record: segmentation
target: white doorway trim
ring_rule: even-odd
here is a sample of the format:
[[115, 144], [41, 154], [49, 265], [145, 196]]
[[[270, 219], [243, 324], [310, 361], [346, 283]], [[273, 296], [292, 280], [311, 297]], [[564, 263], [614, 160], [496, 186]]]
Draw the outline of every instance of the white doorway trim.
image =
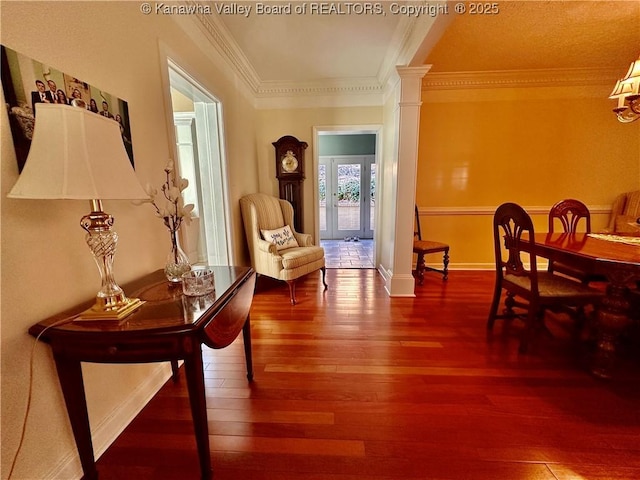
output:
[[[376, 134], [375, 163], [379, 165], [380, 153], [382, 150], [382, 125], [374, 124], [368, 125], [351, 125], [317, 126], [313, 126], [313, 163], [312, 167], [313, 177], [313, 196], [312, 201], [313, 205], [314, 235], [314, 243], [320, 246], [320, 225], [319, 212], [317, 206], [319, 202], [318, 180], [319, 156], [319, 136], [329, 134], [335, 135], [344, 134], [352, 135], [357, 134]], [[376, 266], [378, 263], [377, 247], [376, 246], [379, 233], [379, 229], [375, 228], [373, 233], [374, 243], [374, 261]], [[377, 228], [379, 224], [379, 209], [380, 202], [376, 201], [375, 204], [374, 221]], [[378, 172], [376, 180], [377, 184], [376, 189], [376, 195], [381, 191], [378, 183], [383, 180]]]

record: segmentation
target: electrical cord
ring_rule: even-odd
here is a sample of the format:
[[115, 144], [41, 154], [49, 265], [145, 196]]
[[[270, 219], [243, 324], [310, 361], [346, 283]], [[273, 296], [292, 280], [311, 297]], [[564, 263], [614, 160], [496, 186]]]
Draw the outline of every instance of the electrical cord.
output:
[[33, 388], [33, 378], [35, 351], [41, 337], [45, 332], [54, 327], [60, 326], [71, 322], [77, 317], [71, 317], [54, 323], [44, 328], [37, 336], [31, 351], [29, 363], [29, 378], [27, 402], [25, 410], [20, 438], [17, 448], [12, 460], [7, 480], [11, 479], [16, 463], [24, 442], [26, 431], [27, 423], [31, 407]]

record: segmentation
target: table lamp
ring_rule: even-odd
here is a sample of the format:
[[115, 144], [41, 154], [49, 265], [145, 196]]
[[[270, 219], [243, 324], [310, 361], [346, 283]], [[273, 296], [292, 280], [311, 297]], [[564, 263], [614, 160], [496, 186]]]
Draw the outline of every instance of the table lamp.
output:
[[143, 302], [138, 299], [128, 298], [116, 282], [113, 273], [113, 263], [118, 237], [112, 228], [114, 218], [102, 210], [102, 199], [137, 200], [147, 200], [148, 196], [138, 181], [124, 147], [118, 123], [81, 107], [58, 104], [36, 103], [37, 118], [30, 150], [23, 171], [7, 197], [22, 199], [59, 199], [90, 200], [91, 212], [80, 220], [80, 225], [87, 231], [86, 240], [100, 272], [102, 284], [94, 305], [79, 316], [78, 320], [120, 320], [139, 308]]

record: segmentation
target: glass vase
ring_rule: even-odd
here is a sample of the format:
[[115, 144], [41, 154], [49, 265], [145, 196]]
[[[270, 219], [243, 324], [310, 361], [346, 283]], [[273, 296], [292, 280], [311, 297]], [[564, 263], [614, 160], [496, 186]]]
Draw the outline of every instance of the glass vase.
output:
[[166, 263], [164, 270], [166, 276], [169, 282], [174, 283], [180, 283], [182, 280], [182, 275], [192, 269], [188, 258], [184, 251], [181, 248], [177, 232], [171, 232], [171, 250], [167, 256]]

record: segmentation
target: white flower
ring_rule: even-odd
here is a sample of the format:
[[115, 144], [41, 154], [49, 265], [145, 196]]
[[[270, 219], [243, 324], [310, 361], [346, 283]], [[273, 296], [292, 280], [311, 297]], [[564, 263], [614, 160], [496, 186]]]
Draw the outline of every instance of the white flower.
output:
[[157, 215], [162, 218], [164, 218], [170, 216], [170, 214], [169, 210], [163, 207], [157, 207]]
[[182, 207], [180, 212], [180, 216], [187, 217], [191, 218], [191, 214], [194, 209], [194, 204], [187, 204]]
[[192, 210], [194, 209], [194, 205], [192, 204], [188, 204], [187, 206], [186, 204], [182, 210], [181, 215], [186, 224], [188, 225], [191, 223], [192, 217]]
[[170, 158], [164, 170], [166, 178], [160, 189], [162, 193], [161, 196], [157, 189], [148, 184], [145, 189], [146, 193], [149, 195], [149, 199], [140, 203], [150, 203], [154, 206], [156, 215], [161, 218], [170, 232], [175, 233], [180, 227], [183, 221], [190, 223], [194, 204], [185, 205], [182, 197], [181, 192], [187, 188], [189, 184], [188, 180], [176, 176], [171, 173], [174, 171], [174, 163]]
[[173, 186], [172, 186], [167, 189], [166, 195], [167, 194], [168, 201], [175, 203], [181, 198], [180, 191], [177, 187]]

